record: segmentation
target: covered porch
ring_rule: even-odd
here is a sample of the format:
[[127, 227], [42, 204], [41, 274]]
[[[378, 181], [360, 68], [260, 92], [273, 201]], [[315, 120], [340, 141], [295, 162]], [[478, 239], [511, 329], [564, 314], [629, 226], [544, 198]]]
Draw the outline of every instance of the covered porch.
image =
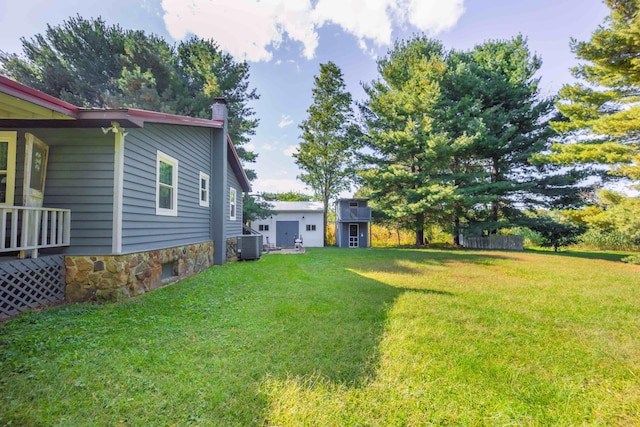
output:
[[71, 227], [71, 209], [45, 206], [43, 202], [47, 178], [48, 146], [30, 133], [20, 134], [17, 130], [23, 121], [34, 123], [42, 121], [74, 121], [78, 111], [77, 107], [0, 76], [0, 167], [0, 320], [17, 315], [23, 311], [57, 303], [65, 299], [65, 267], [62, 249], [70, 245]]

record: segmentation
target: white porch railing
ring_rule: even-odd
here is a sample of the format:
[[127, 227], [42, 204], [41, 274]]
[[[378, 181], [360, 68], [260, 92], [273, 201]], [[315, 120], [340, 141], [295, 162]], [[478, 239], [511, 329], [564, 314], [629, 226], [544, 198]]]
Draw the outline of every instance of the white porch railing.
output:
[[29, 256], [36, 259], [39, 249], [56, 247], [69, 246], [70, 240], [71, 211], [67, 209], [41, 208], [35, 207], [0, 206], [0, 253], [20, 251], [20, 257]]

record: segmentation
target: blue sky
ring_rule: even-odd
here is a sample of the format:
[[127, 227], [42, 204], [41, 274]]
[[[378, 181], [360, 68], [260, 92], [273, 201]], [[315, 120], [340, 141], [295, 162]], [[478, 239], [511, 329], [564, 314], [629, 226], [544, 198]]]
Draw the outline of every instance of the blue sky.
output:
[[306, 111], [310, 104], [314, 75], [318, 73], [319, 64], [333, 61], [341, 68], [348, 88], [356, 101], [364, 98], [361, 83], [377, 78], [376, 57], [383, 56], [397, 39], [405, 39], [416, 33], [423, 33], [441, 40], [447, 48], [467, 49], [486, 40], [511, 38], [519, 34], [527, 37], [530, 49], [542, 58], [543, 64], [540, 74], [544, 96], [554, 94], [563, 84], [573, 82], [569, 69], [578, 63], [569, 49], [570, 37], [585, 41], [609, 13], [601, 0], [192, 0], [56, 0], [0, 0], [0, 50], [13, 53], [21, 52], [20, 38], [45, 32], [47, 24], [58, 25], [71, 16], [79, 15], [86, 18], [101, 16], [108, 24], [117, 24], [126, 29], [138, 29], [161, 36], [173, 43], [191, 34], [215, 40], [238, 60], [247, 59], [251, 68], [250, 85], [256, 88], [262, 99], [252, 104], [261, 122], [249, 148], [259, 154], [256, 165], [250, 165], [259, 175], [253, 186], [255, 192], [300, 191], [312, 194], [296, 177], [299, 172], [291, 156], [298, 144], [298, 124], [306, 118]]

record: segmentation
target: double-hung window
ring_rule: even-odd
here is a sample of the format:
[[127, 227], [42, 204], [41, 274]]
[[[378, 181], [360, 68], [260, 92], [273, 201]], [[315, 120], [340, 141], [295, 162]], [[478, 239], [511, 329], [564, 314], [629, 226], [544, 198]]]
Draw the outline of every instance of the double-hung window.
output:
[[236, 204], [237, 192], [235, 188], [231, 187], [230, 188], [229, 198], [230, 208], [230, 220], [235, 222], [236, 218]]
[[177, 216], [178, 212], [178, 160], [158, 150], [157, 155], [156, 200], [156, 215]]
[[205, 207], [209, 207], [209, 175], [208, 175], [200, 171], [199, 178], [199, 205]]

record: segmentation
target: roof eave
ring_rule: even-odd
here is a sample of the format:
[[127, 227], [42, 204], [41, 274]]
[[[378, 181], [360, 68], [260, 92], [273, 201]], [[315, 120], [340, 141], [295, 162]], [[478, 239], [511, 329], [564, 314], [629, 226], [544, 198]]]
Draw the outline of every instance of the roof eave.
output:
[[67, 102], [10, 79], [4, 76], [0, 75], [0, 92], [51, 110], [72, 118], [76, 118], [79, 111], [79, 107]]
[[227, 135], [227, 159], [231, 166], [244, 192], [249, 192], [252, 190], [250, 182], [243, 167], [240, 159], [229, 135]]

